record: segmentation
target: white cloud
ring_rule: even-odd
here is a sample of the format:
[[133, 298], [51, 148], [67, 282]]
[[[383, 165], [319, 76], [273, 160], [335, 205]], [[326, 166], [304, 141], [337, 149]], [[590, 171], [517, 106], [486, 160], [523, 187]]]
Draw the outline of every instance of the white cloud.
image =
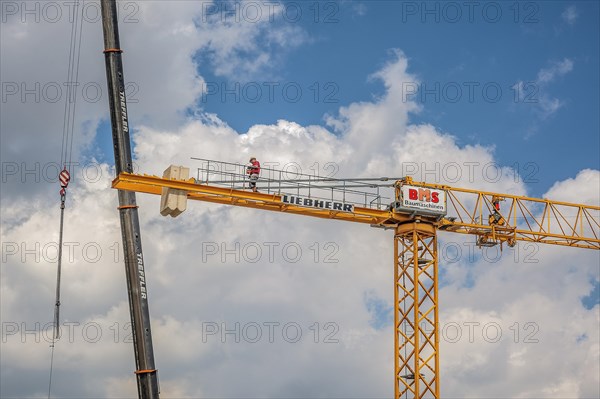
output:
[[[519, 95], [519, 102], [526, 104], [533, 104], [538, 111], [540, 119], [545, 119], [554, 114], [565, 105], [565, 101], [552, 96], [548, 93], [548, 86], [557, 79], [571, 72], [574, 67], [574, 63], [571, 59], [565, 58], [561, 61], [556, 61], [551, 63], [550, 67], [541, 69], [538, 73], [535, 81], [526, 83], [522, 81], [517, 82], [512, 88]], [[537, 130], [535, 127], [533, 131]]]
[[[232, 17], [220, 9], [226, 2], [219, 2], [215, 13], [212, 3], [207, 1], [153, 2], [119, 3], [120, 29], [125, 81], [129, 84], [127, 92], [129, 113], [133, 127], [141, 123], [161, 129], [173, 129], [185, 122], [188, 109], [196, 110], [196, 101], [206, 87], [205, 79], [198, 74], [198, 69], [214, 69], [214, 73], [238, 81], [272, 73], [279, 60], [271, 54], [282, 54], [308, 40], [308, 34], [297, 26], [282, 20], [280, 6], [259, 2], [243, 2]], [[44, 14], [23, 19], [19, 9], [16, 14], [4, 15], [1, 27], [1, 47], [0, 68], [2, 79], [2, 116], [0, 120], [1, 140], [0, 152], [4, 164], [14, 166], [16, 173], [3, 182], [2, 199], [43, 193], [55, 199], [55, 192], [49, 193], [57, 183], [54, 163], [59, 162], [65, 98], [71, 24], [68, 13], [73, 5], [69, 3], [54, 3], [64, 16], [54, 23]], [[86, 2], [82, 34], [75, 128], [74, 159], [87, 165], [97, 149], [91, 147], [92, 143], [110, 141], [110, 132], [97, 132], [100, 120], [108, 120], [106, 83], [99, 2]], [[260, 4], [261, 19], [255, 21], [249, 13]], [[199, 50], [211, 55], [208, 61], [197, 57]], [[25, 7], [25, 3], [14, 3], [16, 7]], [[62, 90], [56, 95], [53, 90], [57, 87]], [[108, 135], [99, 140], [98, 133]]]
[[574, 25], [576, 22], [579, 16], [576, 6], [572, 5], [570, 5], [565, 9], [561, 15], [561, 17], [563, 21], [570, 25]]
[[355, 14], [360, 17], [366, 15], [368, 9], [365, 3], [356, 2], [352, 2], [352, 9]]
[[308, 34], [298, 26], [286, 21], [283, 16], [288, 11], [281, 3], [273, 2], [258, 2], [247, 0], [239, 2], [216, 2], [214, 8], [205, 8], [201, 19], [196, 24], [201, 36], [205, 38], [202, 49], [208, 53], [210, 62], [217, 76], [223, 76], [234, 81], [246, 81], [259, 78], [265, 79], [265, 74], [273, 74], [280, 62], [282, 54], [308, 41]]
[[553, 81], [557, 77], [564, 75], [569, 72], [573, 71], [573, 61], [567, 58], [566, 58], [561, 61], [555, 62], [549, 68], [545, 69], [541, 69], [538, 73], [537, 82], [540, 83], [548, 83]]
[[556, 182], [547, 192], [544, 197], [566, 202], [590, 204], [591, 205], [600, 206], [598, 194], [600, 191], [600, 172], [597, 170], [586, 169], [579, 172], [575, 178], [571, 178], [560, 182]]
[[[156, 360], [165, 397], [388, 397], [392, 395], [393, 341], [392, 325], [375, 331], [364, 294], [392, 304], [392, 234], [346, 223], [202, 203], [190, 203], [187, 212], [175, 220], [158, 216], [158, 197], [138, 195]], [[205, 42], [187, 21], [199, 11], [193, 1], [176, 6], [151, 2], [140, 4], [140, 26], [126, 26], [126, 76], [143, 76], [143, 82], [155, 82], [148, 101], [138, 105], [149, 117], [134, 135], [136, 160], [141, 172], [160, 174], [169, 163], [194, 165], [189, 156], [244, 162], [250, 153], [270, 162], [296, 162], [306, 170], [315, 163], [335, 162], [341, 176], [397, 176], [409, 171], [416, 179], [525, 195], [528, 187], [495, 161], [493, 148], [462, 144], [454, 137], [428, 124], [412, 125], [409, 116], [420, 108], [403, 97], [402, 83], [417, 81], [403, 52], [394, 51], [386, 64], [372, 77], [382, 81], [387, 91], [375, 100], [349, 104], [328, 117], [326, 126], [304, 126], [282, 119], [273, 125], [254, 125], [246, 132], [237, 132], [214, 114], [183, 122], [174, 116], [200, 93], [192, 55]], [[444, 285], [440, 292], [442, 324], [471, 322], [499, 324], [503, 334], [500, 342], [492, 343], [477, 330], [477, 340], [442, 341], [442, 393], [448, 397], [519, 397], [598, 396], [598, 308], [586, 309], [580, 302], [598, 278], [598, 253], [583, 250], [519, 246], [498, 257], [467, 256], [473, 238], [440, 233], [441, 245], [453, 241], [464, 251], [457, 262], [441, 261]], [[63, 265], [62, 320], [77, 323], [73, 342], [60, 341], [55, 352], [55, 395], [121, 397], [135, 394], [133, 353], [126, 325], [129, 320], [122, 258], [115, 192], [109, 188], [113, 170], [102, 164], [99, 181], [80, 179], [70, 187], [65, 240], [73, 243], [73, 257]], [[55, 279], [52, 244], [56, 239], [58, 204], [39, 196], [28, 202], [2, 202], [3, 219], [0, 233], [4, 247], [0, 285], [3, 328], [16, 327], [15, 334], [4, 334], [1, 354], [2, 396], [42, 396], [47, 388], [48, 343], [23, 332], [51, 320]], [[558, 196], [584, 184], [588, 189], [574, 200], [598, 201], [597, 171], [583, 171], [571, 181], [558, 182], [547, 194]], [[261, 261], [252, 264], [235, 245], [256, 244], [263, 249]], [[157, 65], [136, 50], [143, 42], [164, 52]], [[286, 322], [300, 325], [303, 340], [292, 344], [282, 331]], [[243, 339], [236, 344], [235, 335], [207, 334], [207, 322], [239, 332]], [[303, 255], [298, 262], [289, 262], [282, 250], [287, 243], [300, 246]], [[247, 341], [254, 322], [262, 328], [262, 340], [254, 344]], [[324, 262], [328, 243], [334, 244], [336, 263]], [[246, 34], [245, 27], [234, 33], [214, 28], [228, 40]], [[222, 44], [224, 58], [235, 57], [234, 44]], [[105, 115], [100, 106], [84, 110], [87, 117]], [[161, 110], [168, 123], [155, 123], [151, 112]], [[181, 40], [181, 57], [167, 44]], [[206, 245], [218, 245], [218, 254], [207, 256]], [[272, 262], [268, 257], [267, 243], [276, 243]], [[266, 323], [277, 323], [273, 341]], [[99, 325], [102, 335], [96, 343], [93, 333]], [[90, 59], [90, 65], [99, 75], [102, 68]], [[540, 340], [537, 344], [523, 341], [527, 337]]]
[[[597, 303], [592, 309], [583, 306], [581, 299], [590, 294], [599, 280], [598, 269], [600, 258], [597, 251], [564, 249], [530, 243], [520, 243], [514, 248], [505, 248], [502, 257], [495, 247], [485, 251], [484, 256], [472, 264], [461, 259], [448, 265], [448, 285], [440, 292], [444, 302], [442, 310], [442, 324], [458, 325], [462, 334], [458, 342], [453, 342], [454, 330], [448, 328], [448, 339], [442, 342], [442, 368], [447, 384], [446, 389], [462, 391], [464, 397], [594, 397], [598, 395], [599, 371], [598, 360], [599, 320]], [[583, 170], [574, 178], [556, 183], [543, 197], [555, 200], [599, 205], [600, 197], [600, 172], [596, 170]], [[460, 240], [457, 247], [468, 253], [470, 247]], [[502, 332], [502, 338], [495, 343], [496, 331]], [[548, 375], [553, 375], [553, 384], [546, 384]], [[574, 356], [566, 355], [567, 350]]]
[[565, 104], [557, 98], [550, 98], [544, 95], [545, 96], [540, 96], [539, 102], [539, 106], [541, 110], [544, 117], [547, 117], [553, 114]]

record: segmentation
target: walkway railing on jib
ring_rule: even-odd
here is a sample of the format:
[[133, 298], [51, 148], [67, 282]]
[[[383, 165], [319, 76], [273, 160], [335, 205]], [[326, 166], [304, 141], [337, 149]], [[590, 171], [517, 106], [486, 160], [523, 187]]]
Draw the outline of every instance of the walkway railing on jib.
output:
[[[341, 178], [325, 177], [303, 173], [293, 170], [286, 170], [262, 167], [257, 184], [257, 190], [261, 193], [305, 197], [318, 200], [339, 201], [356, 206], [382, 210], [387, 208], [394, 200], [394, 183], [400, 178]], [[249, 164], [243, 164], [198, 158], [191, 159], [200, 163], [196, 170], [196, 183], [230, 188], [237, 190], [250, 190], [250, 182], [247, 170]]]

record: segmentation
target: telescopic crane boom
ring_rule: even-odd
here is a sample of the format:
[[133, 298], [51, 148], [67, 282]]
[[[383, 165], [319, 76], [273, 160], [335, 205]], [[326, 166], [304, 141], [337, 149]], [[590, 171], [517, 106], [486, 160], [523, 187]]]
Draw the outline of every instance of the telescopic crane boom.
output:
[[[135, 191], [118, 190], [120, 220], [125, 261], [125, 267], [135, 355], [138, 393], [140, 398], [158, 398], [159, 393], [157, 372], [155, 368], [145, 276], [145, 269]], [[104, 50], [115, 161], [116, 174], [133, 172], [128, 119], [120, 44], [115, 0], [101, 0], [101, 8], [104, 37]]]

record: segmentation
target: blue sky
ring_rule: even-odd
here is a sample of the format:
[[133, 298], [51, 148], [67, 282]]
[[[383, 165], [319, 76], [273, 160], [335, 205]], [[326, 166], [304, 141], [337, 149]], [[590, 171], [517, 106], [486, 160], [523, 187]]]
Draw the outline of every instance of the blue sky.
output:
[[[119, 2], [120, 12], [134, 21], [120, 24], [125, 80], [138, 86], [127, 105], [139, 172], [159, 175], [170, 163], [195, 167], [190, 156], [245, 163], [250, 153], [264, 162], [296, 162], [304, 168], [332, 162], [338, 166], [336, 177], [400, 175], [402, 163], [447, 164], [473, 162], [518, 168], [519, 182], [509, 175], [491, 183], [478, 166], [474, 179], [453, 184], [497, 192], [549, 197], [556, 200], [598, 204], [600, 192], [599, 97], [599, 3], [595, 1], [504, 2], [320, 1], [275, 2], [273, 20], [251, 22], [259, 4], [263, 13], [272, 3], [250, 0], [241, 3], [167, 0]], [[354, 224], [196, 202], [178, 219], [160, 217], [158, 196], [137, 195], [148, 282], [155, 352], [164, 397], [390, 397], [392, 393], [393, 297], [392, 232]], [[475, 248], [475, 237], [444, 233], [439, 236], [440, 326], [478, 324], [477, 337], [456, 342], [442, 337], [441, 382], [443, 397], [598, 397], [600, 355], [598, 351], [599, 251], [526, 243], [489, 256]], [[61, 316], [65, 321], [100, 327], [104, 333], [97, 343], [80, 334], [56, 351], [53, 396], [100, 397], [134, 397], [136, 393], [132, 344], [114, 338], [130, 320], [122, 260], [114, 255], [121, 241], [115, 191], [111, 189], [113, 157], [106, 92], [100, 101], [78, 101], [74, 154], [79, 164], [69, 186], [64, 238], [76, 248], [63, 269]], [[2, 319], [21, 330], [3, 337], [0, 377], [3, 397], [33, 397], [47, 394], [48, 343], [29, 332], [52, 319], [56, 273], [52, 250], [59, 226], [58, 183], [43, 173], [60, 155], [64, 101], [34, 101], [35, 94], [4, 93], [0, 119], [2, 163], [15, 168], [14, 173], [3, 170], [1, 236], [11, 251], [3, 252], [0, 285]], [[2, 82], [19, 88], [61, 84], [65, 80], [71, 27], [64, 7], [61, 21], [23, 19], [18, 11], [26, 2], [1, 2], [14, 8], [2, 15], [0, 57]], [[204, 322], [231, 325], [299, 322], [306, 338], [296, 346], [284, 341], [232, 344], [202, 337]], [[106, 87], [100, 22], [84, 23], [79, 81]], [[298, 245], [306, 256], [294, 263], [280, 255], [254, 262], [216, 255], [203, 262], [205, 244], [228, 249], [272, 245]], [[338, 344], [315, 344], [312, 333], [317, 322], [325, 338], [328, 325], [336, 327]], [[480, 333], [489, 324], [502, 327], [502, 341], [490, 342]], [[315, 243], [325, 256], [333, 244], [336, 261], [314, 258]], [[535, 325], [535, 344], [515, 339], [515, 326], [523, 339]], [[98, 3], [86, 2], [91, 11]]]
[[[214, 61], [210, 48], [204, 47], [194, 54], [198, 74], [206, 80], [206, 90], [196, 103], [195, 109], [214, 113], [242, 134], [255, 124], [271, 124], [282, 118], [304, 125], [323, 124], [325, 115], [336, 113], [339, 107], [355, 102], [370, 101], [384, 93], [382, 82], [371, 77], [390, 57], [390, 49], [401, 49], [409, 59], [409, 70], [419, 82], [406, 82], [406, 99], [420, 102], [422, 110], [410, 116], [413, 123], [429, 123], [457, 138], [460, 145], [477, 144], [494, 147], [496, 159], [500, 165], [513, 167], [528, 184], [530, 195], [540, 196], [557, 180], [569, 178], [584, 168], [600, 168], [599, 69], [598, 2], [496, 2], [480, 3], [440, 2], [349, 1], [345, 2], [283, 2], [286, 11], [272, 11], [273, 25], [298, 28], [298, 43], [281, 47], [269, 37], [269, 30], [263, 31], [259, 41], [272, 59], [260, 72], [242, 74], [222, 73]], [[195, 23], [201, 24], [211, 17], [224, 22], [235, 21], [228, 11], [234, 7], [221, 2], [217, 7], [205, 8]], [[108, 125], [103, 123], [97, 141], [102, 150], [100, 160], [111, 162], [112, 154]], [[240, 7], [242, 17], [252, 21], [256, 13], [255, 2]], [[236, 57], [251, 64], [254, 54], [239, 52]], [[540, 81], [539, 76], [545, 70], [552, 75], [549, 81]], [[126, 77], [133, 82], [135, 75]]]
[[[479, 144], [494, 147], [495, 163], [515, 168], [532, 196], [542, 196], [556, 181], [571, 178], [584, 168], [598, 169], [600, 165], [599, 72], [600, 68], [598, 24], [599, 2], [510, 2], [464, 3], [460, 2], [327, 1], [323, 2], [282, 2], [285, 11], [273, 11], [269, 28], [296, 28], [297, 40], [282, 46], [271, 36], [271, 29], [261, 30], [256, 42], [272, 59], [255, 72], [250, 68], [239, 71], [224, 71], [210, 46], [204, 46], [193, 54], [197, 72], [206, 82], [206, 90], [189, 109], [190, 119], [198, 111], [215, 113], [240, 134], [258, 124], [274, 124], [281, 118], [304, 126], [325, 124], [326, 115], [336, 114], [339, 108], [355, 102], [372, 101], [385, 94], [383, 82], [372, 75], [392, 58], [393, 49], [402, 49], [409, 62], [408, 71], [419, 80], [406, 83], [406, 99], [421, 103], [421, 112], [410, 114], [410, 123], [434, 125], [438, 130], [455, 136], [459, 145]], [[211, 19], [224, 23], [239, 22], [229, 11], [236, 9], [248, 22], [254, 18], [257, 2], [251, 1], [236, 8], [229, 2], [203, 8], [194, 22], [199, 26]], [[95, 153], [103, 161], [112, 163], [112, 146], [108, 123], [105, 119], [100, 126]], [[239, 65], [256, 63], [255, 53], [240, 51], [235, 54]], [[583, 300], [586, 305], [598, 303], [598, 282], [592, 282], [596, 290]], [[128, 81], [136, 80], [133, 74], [126, 76]]]
[[[485, 8], [481, 5], [466, 7], [463, 3], [374, 1], [370, 2], [322, 2], [318, 7], [312, 2], [302, 3], [302, 16], [297, 23], [292, 23], [298, 3], [293, 1], [287, 18], [279, 16], [280, 22], [302, 27], [306, 36], [300, 44], [286, 48], [274, 48], [275, 56], [268, 73], [238, 78], [216, 74], [208, 51], [199, 51], [196, 57], [201, 75], [206, 79], [209, 90], [197, 104], [206, 111], [214, 112], [239, 132], [244, 132], [254, 124], [269, 124], [283, 118], [305, 125], [323, 123], [323, 117], [352, 102], [369, 101], [383, 93], [384, 89], [380, 81], [368, 78], [390, 58], [389, 49], [401, 49], [409, 59], [409, 69], [421, 82], [406, 85], [407, 96], [418, 90], [414, 98], [423, 105], [422, 112], [410, 116], [413, 123], [429, 123], [457, 137], [460, 144], [479, 144], [495, 147], [497, 161], [505, 166], [517, 166], [523, 178], [528, 178], [532, 195], [542, 195], [556, 179], [564, 179], [585, 168], [599, 168], [598, 72], [599, 68], [597, 22], [598, 2], [499, 2]], [[569, 72], [557, 73], [547, 82], [537, 81], [540, 71], [549, 70], [566, 61], [571, 66]], [[541, 104], [545, 99], [561, 103], [556, 111], [544, 111]], [[213, 10], [221, 18], [227, 18], [224, 9]]]

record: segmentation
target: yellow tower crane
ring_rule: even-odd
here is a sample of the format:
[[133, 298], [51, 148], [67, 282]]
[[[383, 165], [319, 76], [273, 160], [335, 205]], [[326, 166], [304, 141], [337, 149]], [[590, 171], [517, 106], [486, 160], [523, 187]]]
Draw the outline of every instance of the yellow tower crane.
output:
[[247, 187], [246, 170], [244, 165], [194, 158], [201, 163], [196, 177], [189, 178], [189, 168], [170, 166], [162, 177], [121, 172], [112, 183], [114, 189], [161, 195], [161, 214], [176, 216], [185, 210], [188, 199], [367, 224], [394, 231], [394, 352], [394, 390], [396, 398], [440, 398], [439, 369], [438, 245], [436, 232], [441, 231], [474, 235], [479, 246], [514, 245], [521, 241], [600, 250], [600, 207], [453, 187], [414, 181], [410, 178], [344, 179], [322, 178], [309, 175], [293, 174], [292, 178], [284, 171], [263, 168], [258, 184], [260, 192], [250, 192]]

